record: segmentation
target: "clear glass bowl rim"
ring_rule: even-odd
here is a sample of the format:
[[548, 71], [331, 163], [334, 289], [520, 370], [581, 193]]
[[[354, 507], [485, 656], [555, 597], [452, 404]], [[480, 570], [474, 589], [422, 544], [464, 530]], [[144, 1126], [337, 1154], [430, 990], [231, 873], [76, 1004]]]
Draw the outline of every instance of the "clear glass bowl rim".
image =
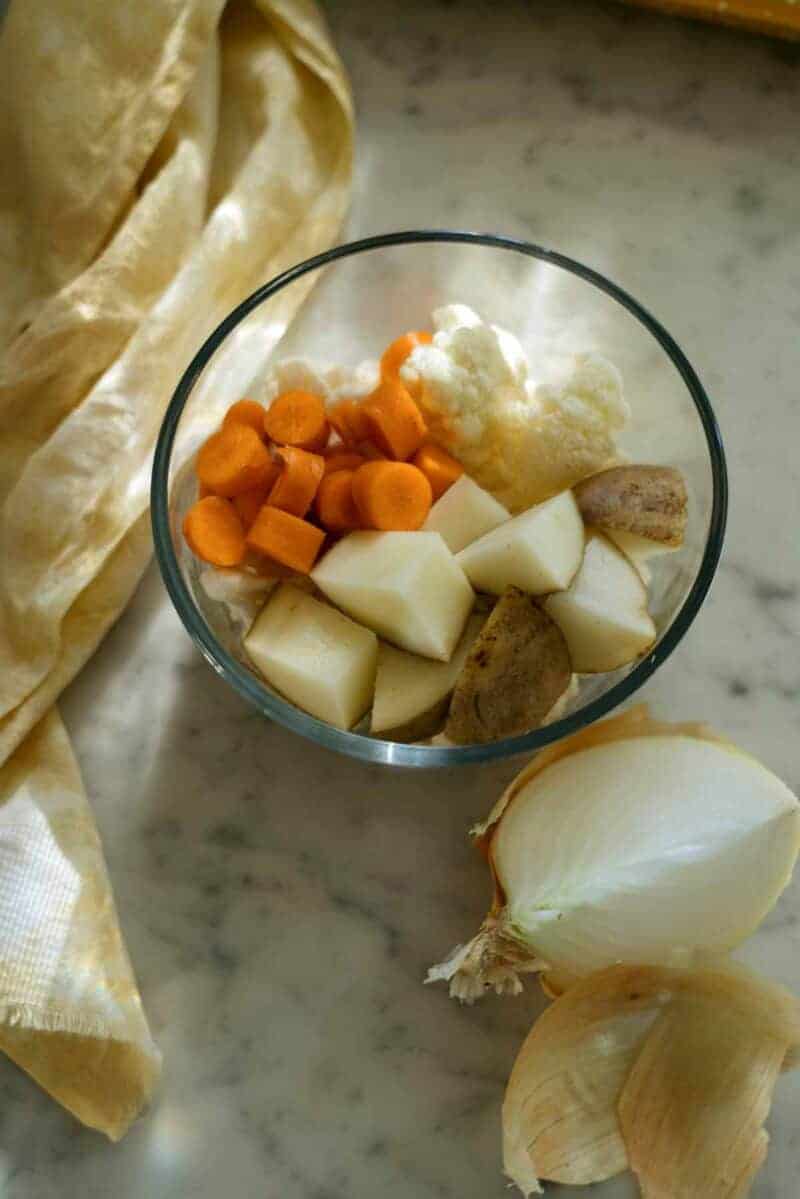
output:
[[[151, 482], [151, 520], [157, 561], [169, 595], [184, 626], [212, 668], [262, 714], [328, 748], [368, 762], [407, 767], [440, 767], [493, 761], [539, 749], [596, 721], [633, 695], [674, 650], [698, 613], [713, 579], [721, 554], [727, 516], [728, 486], [725, 456], [719, 428], [708, 396], [686, 356], [667, 330], [630, 294], [597, 271], [561, 253], [525, 241], [498, 234], [436, 229], [396, 231], [341, 244], [291, 267], [256, 290], [231, 311], [204, 342], [181, 377], [170, 402], [157, 440]], [[442, 747], [386, 741], [335, 728], [305, 713], [263, 688], [256, 679], [218, 643], [199, 612], [180, 572], [170, 533], [168, 482], [171, 455], [180, 416], [198, 378], [224, 339], [257, 307], [306, 273], [354, 255], [389, 247], [436, 242], [480, 246], [520, 253], [570, 272], [614, 299], [647, 329], [669, 357], [689, 390], [704, 431], [711, 465], [713, 496], [708, 535], [700, 567], [687, 597], [656, 647], [625, 677], [598, 698], [554, 723], [524, 734], [481, 745]]]

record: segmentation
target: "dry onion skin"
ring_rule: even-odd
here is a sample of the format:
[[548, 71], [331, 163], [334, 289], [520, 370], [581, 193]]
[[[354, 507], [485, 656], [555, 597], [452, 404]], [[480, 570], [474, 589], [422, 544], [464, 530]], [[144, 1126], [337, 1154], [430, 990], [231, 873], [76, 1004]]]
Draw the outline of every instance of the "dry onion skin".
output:
[[604, 1181], [630, 1166], [646, 1199], [740, 1199], [748, 1193], [752, 1179], [766, 1156], [768, 1139], [764, 1126], [779, 1071], [795, 1064], [800, 1038], [800, 1003], [785, 990], [738, 968], [691, 970], [621, 965], [592, 974], [572, 987], [543, 1013], [526, 1039], [511, 1073], [503, 1107], [503, 1152], [505, 1172], [526, 1196], [541, 1192], [543, 1179], [575, 1185]]
[[540, 972], [545, 990], [556, 995], [587, 974], [620, 962], [645, 962], [680, 967], [702, 964], [735, 948], [760, 925], [790, 879], [800, 847], [800, 805], [787, 787], [758, 761], [698, 724], [659, 724], [642, 706], [589, 728], [539, 754], [508, 788], [484, 825], [475, 830], [491, 871], [495, 891], [491, 908], [478, 934], [428, 973], [428, 981], [448, 980], [452, 996], [470, 1002], [491, 988], [500, 993], [517, 993], [525, 972]]

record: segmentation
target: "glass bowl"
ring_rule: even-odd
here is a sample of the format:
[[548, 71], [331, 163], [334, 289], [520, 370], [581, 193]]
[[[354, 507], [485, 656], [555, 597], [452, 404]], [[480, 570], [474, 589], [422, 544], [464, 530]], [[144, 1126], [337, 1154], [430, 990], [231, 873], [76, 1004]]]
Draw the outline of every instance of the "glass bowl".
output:
[[[155, 550], [164, 581], [180, 618], [212, 667], [264, 715], [322, 745], [370, 762], [417, 767], [447, 766], [492, 760], [536, 750], [595, 721], [632, 696], [675, 648], [698, 612], [716, 570], [724, 537], [728, 485], [723, 448], [711, 404], [693, 368], [669, 333], [625, 291], [595, 271], [554, 251], [501, 236], [453, 231], [409, 231], [376, 236], [338, 247], [285, 271], [238, 305], [205, 341], [182, 376], [169, 405], [156, 447], [151, 496]], [[180, 533], [184, 513], [196, 497], [191, 463], [199, 445], [214, 430], [228, 405], [244, 395], [270, 359], [293, 356], [349, 365], [374, 356], [403, 330], [425, 326], [433, 309], [452, 302], [462, 302], [517, 335], [530, 355], [532, 370], [577, 351], [594, 350], [611, 359], [621, 370], [632, 417], [619, 445], [633, 462], [673, 464], [684, 473], [689, 491], [689, 512], [685, 543], [678, 552], [654, 560], [649, 604], [659, 634], [653, 647], [641, 660], [608, 674], [582, 676], [560, 718], [536, 730], [487, 744], [452, 747], [385, 741], [358, 731], [342, 731], [308, 715], [269, 689], [246, 663], [238, 632], [223, 605], [209, 600], [199, 582], [199, 566]], [[290, 322], [314, 283], [313, 293]]]

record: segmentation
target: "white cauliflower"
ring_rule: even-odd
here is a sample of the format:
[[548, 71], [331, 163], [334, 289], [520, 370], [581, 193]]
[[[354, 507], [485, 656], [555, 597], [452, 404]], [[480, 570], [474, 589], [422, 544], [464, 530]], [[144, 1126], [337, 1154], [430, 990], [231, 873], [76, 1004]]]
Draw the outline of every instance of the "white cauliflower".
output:
[[377, 360], [367, 359], [353, 367], [325, 364], [299, 357], [285, 359], [274, 364], [254, 390], [253, 397], [267, 406], [280, 394], [286, 391], [297, 389], [308, 391], [319, 396], [330, 406], [344, 399], [363, 399], [377, 387], [380, 377], [380, 368]]
[[434, 343], [416, 347], [401, 370], [401, 376], [420, 385], [420, 400], [433, 437], [454, 452], [477, 482], [513, 511], [521, 511], [619, 459], [614, 436], [629, 416], [619, 373], [612, 364], [595, 353], [576, 356], [572, 376], [561, 386], [537, 385], [530, 377], [529, 363], [520, 342], [508, 331], [487, 324], [462, 304], [434, 311]]

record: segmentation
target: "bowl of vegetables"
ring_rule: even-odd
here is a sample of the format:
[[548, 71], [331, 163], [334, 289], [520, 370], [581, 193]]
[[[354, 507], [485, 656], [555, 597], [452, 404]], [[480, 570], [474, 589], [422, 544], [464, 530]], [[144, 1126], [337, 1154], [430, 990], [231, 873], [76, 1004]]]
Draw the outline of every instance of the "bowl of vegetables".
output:
[[633, 694], [678, 644], [703, 603], [720, 557], [728, 488], [722, 444], [709, 399], [686, 357], [664, 328], [628, 294], [601, 274], [550, 250], [504, 237], [449, 231], [393, 233], [343, 245], [289, 269], [242, 302], [203, 343], [176, 387], [159, 436], [152, 475], [151, 508], [157, 560], [178, 615], [212, 667], [266, 716], [330, 748], [370, 761], [424, 767], [488, 760], [536, 750], [590, 724]]

